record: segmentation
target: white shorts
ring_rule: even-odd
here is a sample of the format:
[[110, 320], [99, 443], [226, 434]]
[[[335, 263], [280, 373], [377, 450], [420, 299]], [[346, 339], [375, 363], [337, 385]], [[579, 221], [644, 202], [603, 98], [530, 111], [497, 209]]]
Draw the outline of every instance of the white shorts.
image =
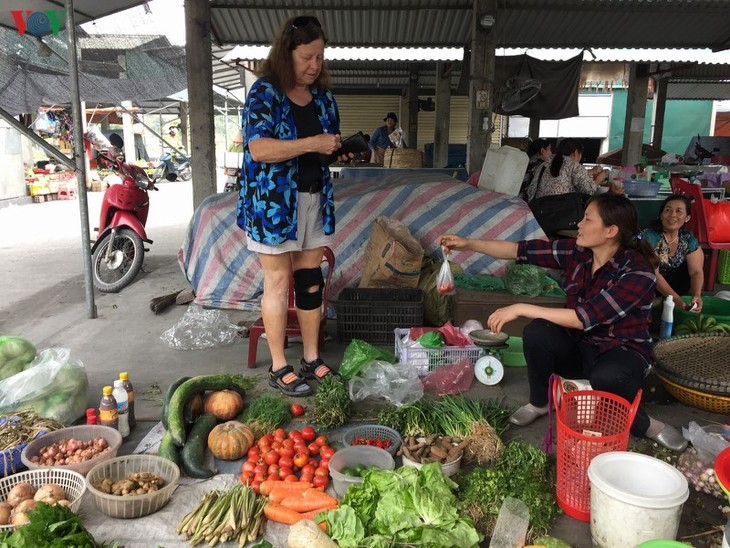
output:
[[297, 240], [287, 240], [280, 244], [273, 246], [254, 241], [247, 238], [247, 248], [253, 252], [273, 255], [328, 246], [332, 247], [333, 235], [325, 235], [323, 231], [323, 224], [321, 206], [321, 191], [313, 193], [300, 192], [298, 196], [298, 207]]

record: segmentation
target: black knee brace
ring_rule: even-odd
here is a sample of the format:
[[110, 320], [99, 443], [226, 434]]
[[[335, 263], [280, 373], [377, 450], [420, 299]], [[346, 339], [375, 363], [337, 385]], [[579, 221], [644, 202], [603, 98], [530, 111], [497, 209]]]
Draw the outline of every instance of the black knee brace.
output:
[[[321, 268], [312, 268], [298, 269], [293, 272], [295, 297], [295, 306], [302, 310], [313, 310], [319, 308], [322, 303], [322, 295], [324, 284], [324, 279], [322, 273]], [[309, 291], [315, 287], [318, 289], [313, 292]]]

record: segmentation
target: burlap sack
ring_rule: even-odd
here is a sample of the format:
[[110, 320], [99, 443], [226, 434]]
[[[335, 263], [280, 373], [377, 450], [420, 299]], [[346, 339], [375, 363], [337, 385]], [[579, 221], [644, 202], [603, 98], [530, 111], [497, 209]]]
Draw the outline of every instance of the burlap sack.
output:
[[422, 247], [402, 222], [384, 216], [380, 216], [375, 219], [365, 254], [364, 268], [359, 287], [364, 288], [417, 288], [424, 251]]

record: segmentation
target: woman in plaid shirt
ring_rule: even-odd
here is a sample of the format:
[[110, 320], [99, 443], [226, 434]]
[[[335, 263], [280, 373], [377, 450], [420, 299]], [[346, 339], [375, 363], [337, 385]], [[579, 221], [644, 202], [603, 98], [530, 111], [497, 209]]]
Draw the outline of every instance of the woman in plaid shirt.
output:
[[[451, 234], [441, 236], [438, 241], [448, 249], [478, 252], [500, 258], [564, 271], [566, 308], [559, 309], [519, 303], [495, 310], [486, 321], [490, 330], [500, 332], [505, 324], [520, 317], [533, 319], [523, 331], [524, 351], [527, 364], [530, 389], [530, 401], [511, 416], [509, 421], [519, 426], [529, 425], [548, 411], [549, 378], [554, 372], [566, 378], [584, 378], [589, 380], [593, 389], [613, 393], [632, 402], [654, 360], [649, 325], [656, 284], [655, 269], [659, 260], [639, 231], [637, 213], [630, 200], [620, 195], [604, 194], [590, 199], [576, 239], [512, 241], [488, 241], [468, 239]], [[677, 429], [651, 418], [640, 408], [630, 429], [634, 435], [645, 436], [672, 450], [683, 451], [687, 443]]]

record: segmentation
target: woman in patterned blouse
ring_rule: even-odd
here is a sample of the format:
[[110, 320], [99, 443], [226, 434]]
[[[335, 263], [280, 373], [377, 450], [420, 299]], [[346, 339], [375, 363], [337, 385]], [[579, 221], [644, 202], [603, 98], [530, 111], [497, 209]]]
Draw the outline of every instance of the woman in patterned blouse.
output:
[[[659, 260], [638, 229], [638, 213], [628, 198], [612, 194], [602, 194], [591, 198], [587, 205], [584, 218], [578, 225], [577, 239], [510, 241], [488, 241], [469, 239], [450, 234], [439, 237], [439, 243], [449, 249], [464, 250], [486, 254], [493, 257], [562, 270], [565, 278], [566, 309], [550, 308], [527, 303], [518, 303], [498, 309], [487, 318], [489, 330], [500, 332], [506, 323], [521, 317], [533, 320], [523, 329], [523, 343], [530, 389], [529, 402], [513, 413], [509, 421], [518, 426], [527, 426], [548, 412], [549, 379], [553, 373], [571, 379], [588, 379], [593, 389], [612, 393], [633, 402], [654, 358], [652, 340], [649, 333], [651, 306], [655, 291], [655, 269]], [[634, 435], [647, 437], [672, 450], [683, 451], [687, 443], [676, 428], [651, 418], [640, 406], [630, 429]]]
[[[272, 361], [269, 371], [269, 384], [288, 395], [305, 396], [313, 391], [307, 380], [319, 381], [333, 372], [319, 356], [318, 339], [324, 281], [320, 267], [324, 246], [331, 245], [335, 228], [333, 188], [328, 166], [320, 160], [320, 155], [332, 155], [341, 145], [338, 108], [329, 87], [329, 75], [324, 64], [325, 35], [317, 18], [310, 16], [288, 18], [278, 31], [269, 54], [247, 96], [242, 123], [243, 145], [242, 187], [238, 204], [238, 225], [246, 231], [248, 249], [257, 253], [264, 275], [264, 290], [261, 302], [263, 320]], [[295, 305], [303, 339], [303, 353], [299, 375], [287, 361], [285, 354], [285, 330], [287, 322], [287, 292], [293, 275], [295, 292]]]
[[[676, 305], [687, 311], [696, 303], [694, 310], [698, 313], [702, 308], [701, 296], [704, 277], [703, 270], [704, 254], [696, 237], [683, 227], [691, 218], [691, 204], [688, 198], [678, 195], [671, 195], [664, 200], [660, 209], [660, 216], [644, 232], [645, 237], [661, 260], [657, 272], [657, 292], [664, 297], [671, 295]], [[682, 294], [691, 296], [691, 304], [687, 303], [681, 298]]]

